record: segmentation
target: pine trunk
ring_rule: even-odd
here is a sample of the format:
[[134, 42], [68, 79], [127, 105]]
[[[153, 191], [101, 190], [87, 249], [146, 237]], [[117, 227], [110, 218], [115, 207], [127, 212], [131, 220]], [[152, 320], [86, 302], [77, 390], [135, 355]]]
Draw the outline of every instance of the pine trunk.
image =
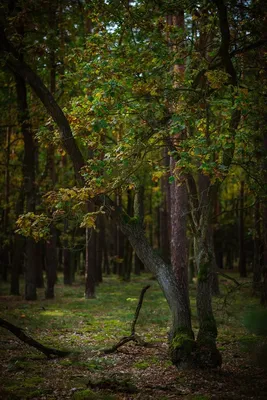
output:
[[[178, 291], [177, 306], [174, 315], [172, 330], [170, 334], [170, 351], [172, 362], [179, 367], [188, 367], [193, 365], [193, 352], [195, 347], [194, 336], [191, 324], [191, 317], [188, 280], [188, 252], [189, 254], [188, 242], [186, 232], [187, 226], [188, 202], [186, 184], [176, 181], [172, 183], [170, 190], [171, 206], [171, 262], [175, 280]], [[171, 158], [171, 171], [175, 166], [175, 161]]]
[[[24, 155], [23, 166], [24, 188], [26, 207], [26, 212], [35, 212], [35, 202], [36, 198], [35, 193], [35, 146], [29, 122], [29, 115], [27, 99], [27, 92], [25, 80], [19, 76], [15, 74], [16, 82], [16, 86], [18, 110], [18, 119], [23, 137], [24, 143]], [[26, 238], [26, 252], [25, 275], [25, 300], [36, 300], [37, 296], [36, 289], [36, 244], [32, 238]]]

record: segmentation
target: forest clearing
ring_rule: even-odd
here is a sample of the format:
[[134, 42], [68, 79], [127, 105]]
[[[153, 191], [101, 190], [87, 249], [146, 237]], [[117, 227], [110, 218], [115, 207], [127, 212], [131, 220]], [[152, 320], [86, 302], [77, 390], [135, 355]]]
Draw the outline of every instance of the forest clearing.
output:
[[1, 288], [0, 317], [2, 370], [1, 392], [4, 399], [121, 399], [142, 398], [231, 399], [266, 399], [267, 224], [267, 1], [261, 0], [0, 0], [0, 280]]
[[[10, 333], [1, 328], [0, 349], [1, 360], [0, 398], [4, 400], [45, 399], [101, 400], [160, 399], [217, 400], [248, 399], [266, 399], [267, 391], [267, 344], [266, 339], [267, 313], [261, 315], [256, 300], [250, 296], [248, 280], [241, 280], [242, 289], [237, 289], [234, 284], [222, 278], [221, 283], [223, 295], [214, 299], [214, 308], [219, 330], [218, 345], [223, 357], [223, 365], [220, 369], [178, 371], [169, 360], [166, 334], [171, 319], [167, 304], [155, 280], [146, 274], [142, 278], [136, 277], [129, 283], [123, 283], [112, 277], [105, 277], [96, 299], [88, 301], [84, 299], [82, 288], [78, 281], [71, 287], [65, 287], [59, 282], [56, 288], [56, 300], [45, 300], [39, 288], [40, 299], [36, 302], [26, 302], [12, 296], [2, 296], [0, 300], [1, 315], [18, 326], [25, 329], [26, 333], [47, 346], [72, 351], [69, 356], [62, 358], [47, 358], [41, 353], [22, 342]], [[129, 334], [141, 288], [147, 284], [151, 285], [146, 294], [135, 330], [148, 345], [143, 347], [130, 342], [111, 354], [104, 354], [102, 350], [111, 347], [123, 337]], [[197, 321], [194, 297], [196, 289], [195, 284], [190, 284], [191, 289], [193, 330], [197, 330]]]

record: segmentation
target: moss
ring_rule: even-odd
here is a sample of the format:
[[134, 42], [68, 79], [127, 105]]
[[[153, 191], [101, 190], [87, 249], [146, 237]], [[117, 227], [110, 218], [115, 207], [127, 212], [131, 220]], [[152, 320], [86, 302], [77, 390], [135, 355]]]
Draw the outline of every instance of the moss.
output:
[[172, 339], [170, 345], [171, 349], [175, 350], [179, 348], [183, 348], [185, 351], [190, 353], [194, 344], [194, 340], [190, 336], [188, 333], [178, 332], [180, 333], [176, 333], [174, 337]]
[[148, 368], [150, 365], [148, 362], [136, 362], [133, 366], [138, 369], [143, 369], [143, 370]]
[[124, 214], [123, 219], [123, 221], [127, 224], [132, 225], [136, 225], [140, 223], [140, 218], [137, 216], [131, 217], [127, 214]]
[[39, 398], [43, 395], [47, 394], [49, 390], [43, 389], [37, 389], [31, 386], [26, 385], [23, 387], [21, 383], [17, 383], [17, 384], [10, 385], [5, 388], [5, 389], [7, 393], [7, 398], [14, 399], [21, 399], [19, 400], [26, 399]]
[[210, 341], [214, 342], [217, 336], [217, 327], [216, 322], [212, 314], [211, 316], [206, 316], [206, 317], [202, 322], [201, 320], [201, 324], [198, 336], [198, 342], [202, 342], [205, 343]]
[[88, 389], [86, 389], [84, 390], [75, 392], [73, 396], [73, 400], [96, 400], [98, 398], [94, 392]]
[[39, 385], [44, 382], [44, 378], [42, 378], [38, 376], [35, 376], [24, 379], [24, 380], [22, 384], [25, 388], [33, 388]]

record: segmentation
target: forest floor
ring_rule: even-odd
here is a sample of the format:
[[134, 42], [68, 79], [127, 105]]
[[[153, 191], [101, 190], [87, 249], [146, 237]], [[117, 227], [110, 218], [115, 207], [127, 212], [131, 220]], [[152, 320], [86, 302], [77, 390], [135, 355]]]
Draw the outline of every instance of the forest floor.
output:
[[[88, 300], [83, 299], [83, 285], [76, 283], [71, 287], [64, 287], [61, 283], [57, 284], [55, 300], [44, 300], [44, 289], [38, 289], [38, 300], [34, 302], [26, 302], [22, 297], [8, 296], [8, 285], [2, 285], [0, 300], [0, 317], [24, 329], [26, 333], [45, 345], [59, 349], [67, 349], [73, 352], [65, 358], [47, 359], [43, 354], [23, 343], [8, 331], [0, 327], [0, 399], [6, 400], [61, 399], [85, 400], [176, 399], [201, 400], [220, 399], [267, 399], [267, 374], [266, 313], [257, 306], [259, 300], [251, 297], [249, 286], [245, 284], [234, 290], [234, 283], [225, 279], [221, 280], [222, 295], [214, 299], [214, 308], [218, 324], [218, 346], [224, 359], [221, 369], [179, 371], [171, 364], [168, 357], [167, 334], [169, 323], [169, 313], [167, 304], [155, 280], [151, 279], [148, 274], [138, 278], [134, 277], [131, 282], [120, 282], [116, 277], [105, 277], [103, 283], [98, 287], [96, 299]], [[136, 331], [150, 346], [140, 347], [131, 342], [121, 347], [113, 354], [104, 355], [101, 350], [111, 346], [124, 336], [129, 335], [133, 318], [141, 289], [148, 284], [152, 287], [146, 292], [144, 301], [136, 327]], [[191, 295], [193, 327], [197, 333], [197, 325], [195, 305], [195, 285], [191, 284]], [[255, 334], [264, 332], [265, 336]]]

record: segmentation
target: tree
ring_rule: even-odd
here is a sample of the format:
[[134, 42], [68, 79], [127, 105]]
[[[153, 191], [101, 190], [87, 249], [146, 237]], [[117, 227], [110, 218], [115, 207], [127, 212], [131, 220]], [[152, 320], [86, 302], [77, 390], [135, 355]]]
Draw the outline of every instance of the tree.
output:
[[[235, 146], [238, 141], [237, 130], [241, 120], [243, 92], [238, 88], [238, 59], [232, 60], [236, 55], [260, 46], [263, 42], [259, 40], [253, 43], [254, 35], [246, 41], [235, 27], [236, 9], [239, 2], [226, 6], [225, 2], [215, 0], [208, 5], [185, 4], [190, 23], [183, 28], [165, 23], [165, 15], [175, 15], [179, 12], [175, 3], [159, 2], [156, 7], [149, 2], [139, 2], [133, 5], [125, 2], [118, 2], [123, 7], [115, 10], [113, 4], [105, 3], [87, 4], [88, 10], [96, 15], [93, 32], [87, 40], [86, 47], [79, 53], [82, 60], [76, 61], [78, 82], [85, 85], [84, 92], [73, 100], [67, 117], [38, 74], [20, 58], [5, 27], [1, 27], [1, 51], [5, 56], [5, 64], [9, 70], [27, 81], [56, 124], [64, 149], [71, 159], [79, 187], [58, 192], [80, 203], [84, 213], [83, 226], [89, 228], [93, 227], [98, 213], [105, 212], [113, 219], [128, 238], [138, 257], [156, 277], [168, 302], [172, 317], [170, 337], [172, 360], [177, 366], [192, 364], [207, 366], [220, 366], [221, 359], [216, 347], [217, 326], [212, 312], [211, 279], [213, 274], [214, 248], [211, 238], [212, 213], [221, 182], [228, 176], [235, 153]], [[172, 214], [179, 225], [172, 224], [172, 261], [181, 264], [179, 268], [169, 266], [153, 250], [146, 237], [140, 212], [132, 217], [125, 212], [120, 201], [116, 202], [107, 194], [133, 183], [138, 186], [140, 180], [137, 171], [149, 164], [149, 174], [158, 177], [169, 171], [159, 169], [158, 155], [167, 143], [172, 159], [173, 200]], [[187, 262], [185, 209], [187, 201], [188, 197], [188, 216], [195, 245], [195, 257], [198, 273], [197, 306], [200, 327], [196, 344], [193, 339], [187, 286], [185, 270]], [[180, 63], [176, 60], [186, 59], [185, 75], [181, 76], [174, 67]], [[207, 50], [203, 51], [203, 43], [198, 42], [210, 28], [212, 39], [207, 40]], [[99, 137], [104, 133], [109, 142], [104, 145], [105, 154], [102, 159], [98, 153], [103, 151], [103, 142]], [[86, 145], [94, 149], [86, 163], [84, 157]], [[239, 34], [235, 44], [231, 43], [230, 28]], [[75, 119], [74, 134], [67, 118]], [[192, 46], [183, 43], [190, 33]], [[181, 247], [180, 261], [176, 239]], [[88, 201], [93, 205], [88, 213]], [[93, 204], [100, 208], [96, 213]], [[169, 32], [167, 40], [164, 31]], [[83, 149], [82, 138], [86, 144]]]

